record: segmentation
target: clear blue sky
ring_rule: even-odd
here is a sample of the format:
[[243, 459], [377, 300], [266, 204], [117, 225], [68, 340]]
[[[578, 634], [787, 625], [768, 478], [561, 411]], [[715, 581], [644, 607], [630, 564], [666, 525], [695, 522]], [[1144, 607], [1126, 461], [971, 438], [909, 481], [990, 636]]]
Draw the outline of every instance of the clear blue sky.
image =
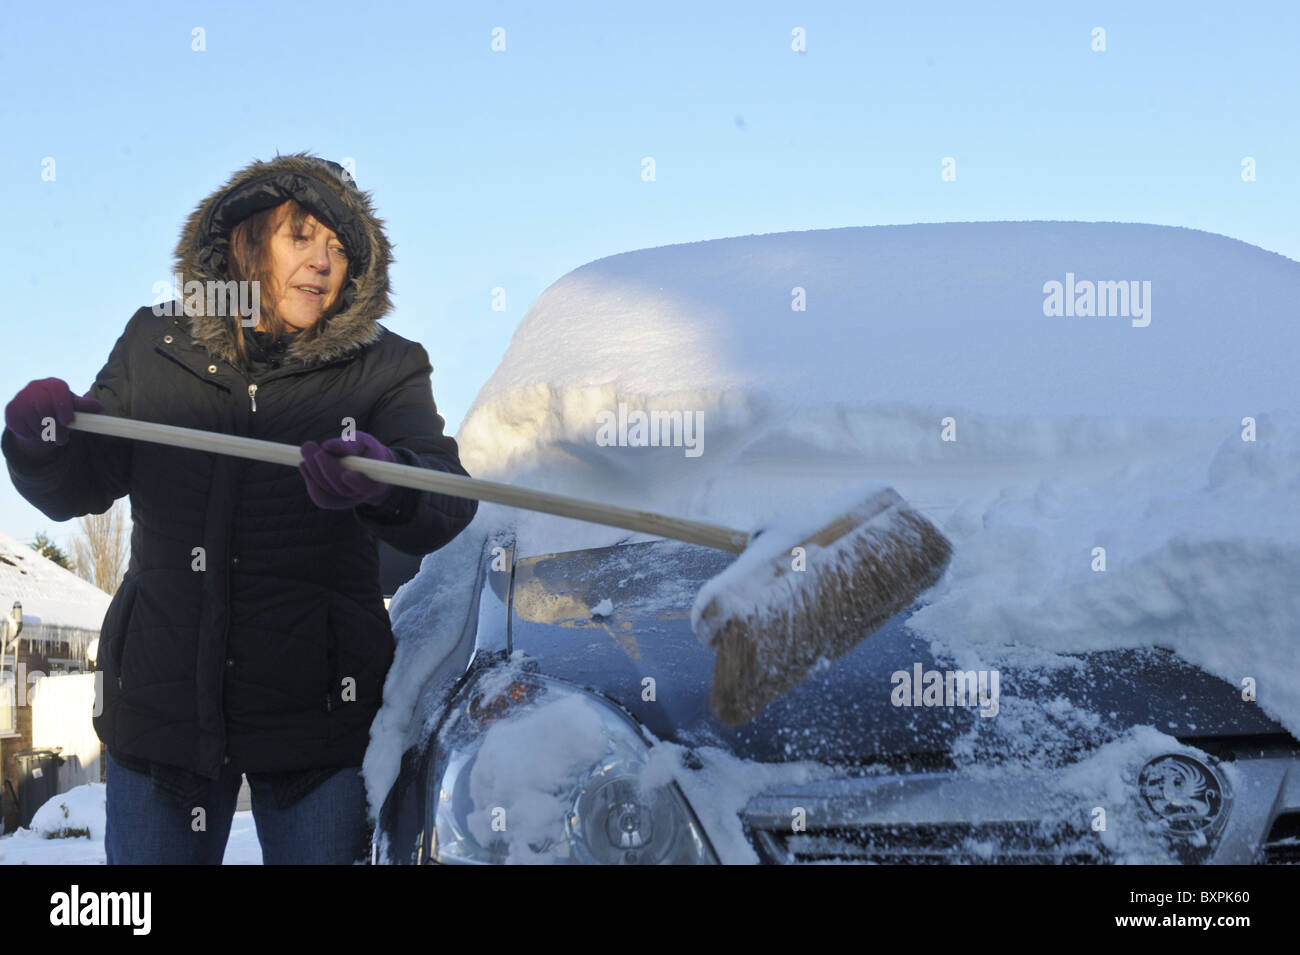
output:
[[[1212, 230], [1300, 259], [1300, 123], [1300, 4], [1292, 2], [954, 3], [679, 2], [631, 3], [158, 2], [40, 4], [0, 0], [0, 197], [5, 304], [0, 313], [3, 402], [31, 378], [61, 376], [79, 392], [87, 390], [129, 317], [168, 276], [180, 225], [198, 201], [249, 160], [305, 149], [336, 160], [352, 157], [360, 186], [372, 191], [396, 247], [394, 331], [425, 344], [435, 367], [434, 395], [454, 431], [528, 306], [547, 285], [589, 260], [632, 249], [745, 234], [866, 225], [963, 220], [1061, 219], [1139, 221]], [[42, 527], [66, 543], [75, 523], [53, 524], [18, 496], [6, 478], [0, 482], [0, 529], [27, 541]], [[1255, 157], [1258, 181], [1242, 182], [1241, 160]], [[941, 181], [942, 158], [955, 157], [957, 181]], [[492, 288], [505, 288], [507, 310], [492, 311]], [[641, 160], [656, 160], [657, 181], [642, 181]], [[790, 49], [796, 26], [806, 30], [806, 53]], [[1105, 28], [1106, 52], [1091, 50], [1093, 28]], [[56, 160], [56, 181], [41, 180], [44, 158]], [[495, 27], [505, 29], [505, 52], [490, 48]], [[195, 27], [203, 29], [206, 51], [192, 50]]]

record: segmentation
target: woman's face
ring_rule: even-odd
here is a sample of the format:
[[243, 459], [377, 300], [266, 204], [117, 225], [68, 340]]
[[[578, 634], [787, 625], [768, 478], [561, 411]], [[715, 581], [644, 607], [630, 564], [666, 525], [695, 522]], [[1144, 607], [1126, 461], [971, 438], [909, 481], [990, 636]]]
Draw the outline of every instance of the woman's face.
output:
[[270, 262], [277, 312], [291, 329], [302, 330], [310, 327], [333, 312], [339, 303], [343, 286], [347, 276], [347, 257], [342, 243], [335, 233], [312, 216], [308, 217], [299, 230], [292, 229], [287, 207], [282, 213], [270, 243]]

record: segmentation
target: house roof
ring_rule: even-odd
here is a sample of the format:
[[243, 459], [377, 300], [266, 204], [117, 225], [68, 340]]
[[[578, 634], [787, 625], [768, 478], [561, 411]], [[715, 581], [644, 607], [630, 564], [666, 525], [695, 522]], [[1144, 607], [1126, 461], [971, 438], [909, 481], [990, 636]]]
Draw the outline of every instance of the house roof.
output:
[[7, 615], [14, 601], [21, 601], [25, 623], [55, 627], [81, 629], [98, 632], [111, 599], [110, 595], [46, 558], [18, 540], [0, 531], [0, 617]]

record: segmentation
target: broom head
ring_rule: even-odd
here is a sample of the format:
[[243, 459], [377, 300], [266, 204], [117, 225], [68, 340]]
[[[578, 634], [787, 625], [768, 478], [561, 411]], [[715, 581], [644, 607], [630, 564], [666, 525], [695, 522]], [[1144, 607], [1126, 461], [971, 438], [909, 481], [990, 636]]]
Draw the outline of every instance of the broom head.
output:
[[841, 657], [940, 579], [951, 556], [951, 544], [935, 526], [908, 505], [892, 488], [875, 484], [858, 504], [831, 516], [824, 510], [755, 532], [741, 557], [701, 589], [692, 609], [692, 628], [699, 639], [716, 650], [710, 709], [726, 725], [735, 726], [756, 716], [771, 702], [802, 682], [813, 668]]

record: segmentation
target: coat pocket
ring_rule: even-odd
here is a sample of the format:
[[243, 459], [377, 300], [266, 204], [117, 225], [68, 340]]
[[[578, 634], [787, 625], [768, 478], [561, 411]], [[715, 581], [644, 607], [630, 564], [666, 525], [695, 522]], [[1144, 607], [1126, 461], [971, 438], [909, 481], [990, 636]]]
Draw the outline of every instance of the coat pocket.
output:
[[335, 626], [335, 616], [332, 610], [332, 600], [326, 614], [325, 624], [326, 664], [325, 669], [327, 680], [325, 695], [325, 708], [327, 713], [332, 712], [344, 699], [339, 660], [339, 641]]
[[139, 587], [134, 576], [128, 574], [123, 580], [110, 603], [101, 626], [100, 636], [95, 660], [97, 673], [92, 724], [97, 734], [105, 744], [112, 745], [116, 743], [115, 725], [117, 721], [118, 700], [124, 689], [121, 667], [129, 628]]
[[359, 604], [345, 597], [336, 596], [331, 600], [328, 618], [327, 655], [330, 686], [327, 705], [330, 710], [346, 707], [376, 708], [380, 701], [382, 685], [394, 655], [394, 640], [386, 621], [376, 617]]
[[129, 626], [138, 591], [138, 582], [135, 576], [128, 574], [124, 578], [113, 598], [102, 622], [96, 663], [98, 668], [104, 671], [106, 681], [112, 680], [119, 689], [122, 685], [122, 668], [128, 640]]

